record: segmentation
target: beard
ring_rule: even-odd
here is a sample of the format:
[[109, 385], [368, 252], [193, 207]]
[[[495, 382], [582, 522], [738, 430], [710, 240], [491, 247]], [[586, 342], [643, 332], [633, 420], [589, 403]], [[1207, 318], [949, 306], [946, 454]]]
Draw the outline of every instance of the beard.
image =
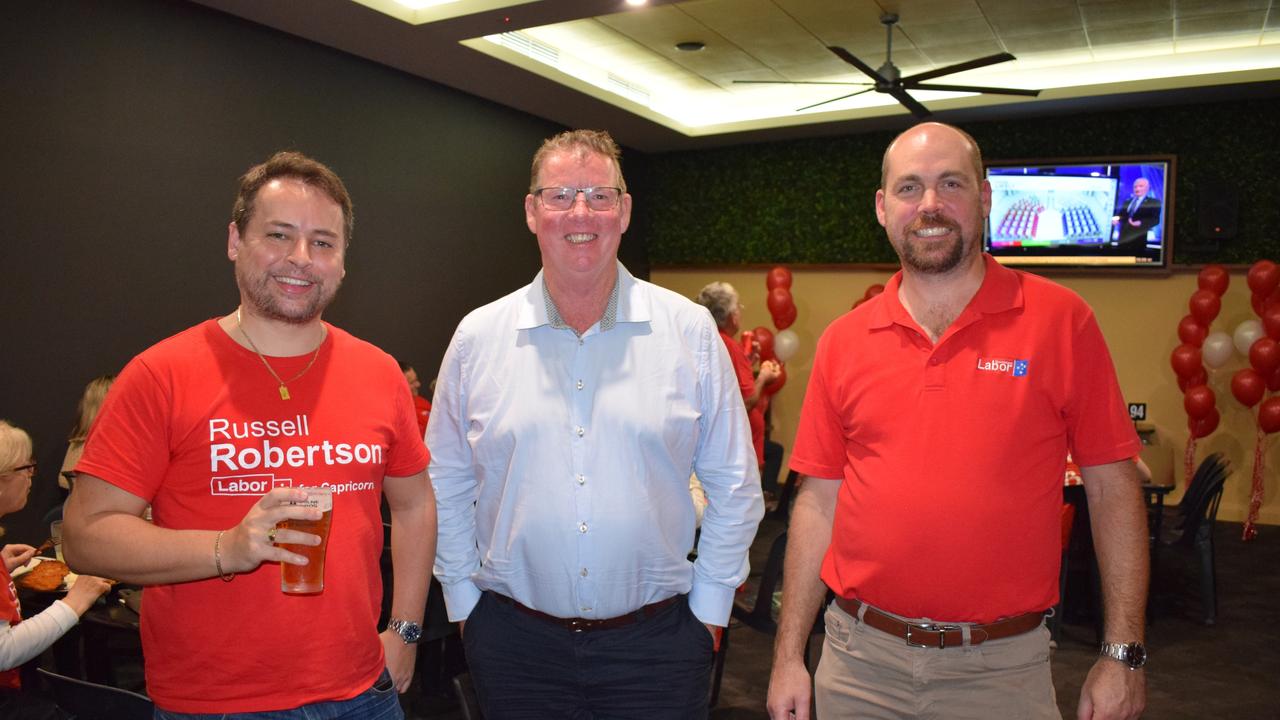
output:
[[[966, 237], [962, 227], [957, 223], [943, 216], [937, 216], [930, 218], [917, 218], [904, 229], [898, 239], [897, 248], [900, 260], [904, 267], [923, 274], [945, 274], [958, 267], [976, 245], [976, 238]], [[942, 246], [936, 246], [926, 249], [926, 240], [914, 238], [914, 233], [920, 230], [939, 227], [949, 229], [952, 233], [952, 241]]]
[[318, 318], [327, 306], [332, 302], [341, 283], [341, 279], [336, 280], [331, 287], [308, 273], [304, 273], [302, 279], [313, 283], [313, 291], [306, 302], [300, 306], [295, 303], [288, 303], [274, 291], [272, 273], [268, 271], [257, 273], [250, 270], [246, 264], [236, 262], [235, 271], [238, 286], [260, 315], [270, 319], [293, 324], [306, 324]]

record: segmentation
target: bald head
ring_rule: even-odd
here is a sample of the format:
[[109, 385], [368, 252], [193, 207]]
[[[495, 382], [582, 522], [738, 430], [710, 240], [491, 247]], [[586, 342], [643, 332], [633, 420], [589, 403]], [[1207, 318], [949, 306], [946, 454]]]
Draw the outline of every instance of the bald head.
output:
[[921, 143], [942, 138], [949, 135], [965, 145], [973, 166], [976, 178], [983, 178], [983, 165], [980, 150], [976, 141], [965, 131], [947, 124], [934, 122], [926, 122], [914, 126], [898, 135], [887, 147], [882, 159], [881, 189], [885, 189], [889, 173], [890, 160], [895, 149], [901, 145], [911, 143]]

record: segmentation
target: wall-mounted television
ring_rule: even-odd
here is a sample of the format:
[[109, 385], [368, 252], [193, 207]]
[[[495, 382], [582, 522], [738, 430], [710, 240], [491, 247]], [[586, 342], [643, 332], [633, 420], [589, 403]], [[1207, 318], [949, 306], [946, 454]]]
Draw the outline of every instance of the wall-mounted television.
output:
[[1176, 157], [1158, 156], [996, 161], [986, 162], [985, 175], [992, 188], [992, 205], [985, 232], [984, 249], [1002, 264], [1062, 268], [1106, 269], [1114, 268], [1167, 269], [1171, 260]]

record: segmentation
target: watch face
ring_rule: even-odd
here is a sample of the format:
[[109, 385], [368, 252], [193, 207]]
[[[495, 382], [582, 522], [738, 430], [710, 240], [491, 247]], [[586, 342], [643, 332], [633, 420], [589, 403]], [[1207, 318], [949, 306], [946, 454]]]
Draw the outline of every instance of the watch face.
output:
[[421, 627], [417, 623], [407, 622], [398, 622], [394, 629], [402, 638], [407, 643], [415, 643], [420, 639], [422, 631]]
[[1125, 646], [1128, 656], [1127, 661], [1131, 668], [1140, 668], [1145, 665], [1147, 658], [1147, 652], [1143, 644], [1137, 643], [1132, 643]]

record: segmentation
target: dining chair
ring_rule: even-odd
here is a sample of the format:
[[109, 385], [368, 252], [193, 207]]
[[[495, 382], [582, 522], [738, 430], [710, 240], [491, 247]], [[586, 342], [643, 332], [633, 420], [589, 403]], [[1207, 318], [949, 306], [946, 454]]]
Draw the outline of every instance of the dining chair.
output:
[[[1189, 501], [1179, 504], [1173, 522], [1167, 523], [1162, 531], [1162, 536], [1156, 540], [1162, 554], [1183, 558], [1185, 565], [1198, 565], [1198, 586], [1201, 603], [1202, 622], [1206, 625], [1216, 624], [1217, 599], [1216, 566], [1214, 543], [1216, 519], [1226, 480], [1230, 473], [1229, 465], [1219, 459], [1203, 477], [1198, 477], [1188, 489], [1188, 494], [1194, 493]], [[1161, 582], [1159, 587], [1171, 590], [1181, 584], [1172, 582]], [[1156, 567], [1156, 571], [1164, 574], [1162, 567]]]
[[76, 679], [38, 668], [37, 672], [58, 706], [80, 720], [150, 720], [153, 716], [153, 703], [147, 696], [126, 690]]

